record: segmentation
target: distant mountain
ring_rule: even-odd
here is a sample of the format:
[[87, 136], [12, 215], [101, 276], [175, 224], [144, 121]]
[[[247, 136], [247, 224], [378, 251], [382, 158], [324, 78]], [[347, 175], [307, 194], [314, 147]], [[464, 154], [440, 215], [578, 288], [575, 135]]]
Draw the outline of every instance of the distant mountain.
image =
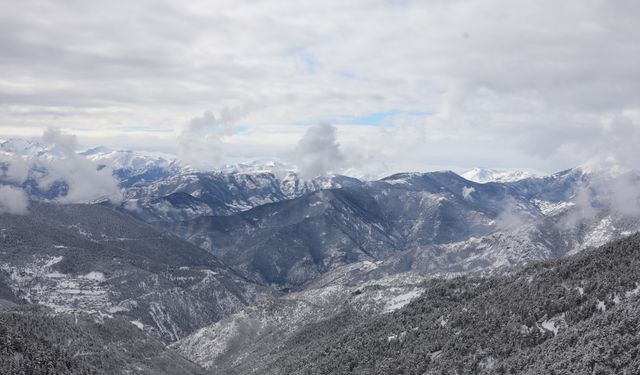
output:
[[301, 179], [296, 173], [288, 172], [281, 176], [268, 171], [253, 170], [242, 172], [192, 172], [178, 173], [152, 183], [134, 187], [127, 190], [127, 197], [121, 206], [124, 211], [142, 220], [149, 222], [168, 222], [192, 219], [203, 216], [227, 216], [265, 204], [295, 198], [317, 190], [354, 186], [360, 184], [359, 180], [344, 176], [324, 176], [309, 180]]
[[589, 246], [597, 246], [640, 229], [640, 210], [631, 210], [633, 200], [620, 208], [621, 202], [608, 198], [616, 195], [609, 190], [621, 186], [630, 191], [640, 186], [640, 178], [634, 174], [609, 178], [580, 168], [545, 177], [531, 178], [509, 183], [473, 183], [451, 172], [405, 173], [351, 187], [318, 191], [297, 198], [265, 205], [228, 217], [201, 217], [191, 220], [166, 224], [171, 231], [216, 255], [249, 277], [256, 277], [263, 282], [285, 288], [300, 287], [314, 280], [321, 281], [325, 275], [329, 278], [344, 265], [360, 262], [381, 262], [375, 269], [352, 276], [350, 283], [406, 272], [432, 276], [495, 271], [571, 254]]
[[534, 177], [539, 177], [545, 175], [541, 173], [527, 170], [507, 170], [501, 169], [479, 168], [474, 168], [461, 174], [461, 176], [468, 180], [479, 183], [498, 182], [512, 182]]
[[[225, 166], [217, 170], [195, 170], [178, 162], [171, 155], [127, 150], [115, 150], [101, 146], [76, 153], [95, 165], [95, 169], [109, 168], [120, 186], [124, 191], [125, 199], [118, 209], [146, 222], [185, 220], [207, 215], [228, 215], [243, 211], [259, 205], [293, 198], [318, 190], [357, 185], [361, 182], [354, 178], [337, 175], [321, 176], [311, 179], [303, 179], [296, 172], [295, 167], [274, 160], [257, 160]], [[51, 168], [62, 156], [58, 150], [37, 141], [14, 139], [0, 141], [0, 182], [23, 188], [31, 199], [51, 201], [64, 197], [70, 191], [65, 176], [48, 177]], [[23, 181], [13, 181], [6, 174], [10, 164], [16, 162], [18, 157], [20, 162], [20, 168], [25, 168]], [[91, 202], [104, 200], [99, 197]]]
[[248, 275], [255, 275], [266, 283], [288, 287], [300, 285], [324, 273], [343, 265], [364, 260], [377, 261], [399, 252], [416, 246], [457, 242], [491, 233], [500, 226], [500, 214], [509, 206], [514, 215], [535, 219], [543, 216], [538, 206], [521, 197], [513, 187], [499, 184], [475, 184], [451, 172], [434, 172], [423, 174], [416, 173], [395, 175], [382, 180], [339, 189], [322, 190], [293, 199], [265, 205], [228, 217], [201, 217], [194, 220], [169, 224], [169, 228], [177, 234], [217, 255], [227, 263]]
[[107, 166], [113, 170], [115, 175], [120, 182], [120, 185], [125, 188], [142, 184], [149, 184], [168, 177], [183, 170], [179, 163], [174, 160], [170, 155], [126, 150], [114, 150], [101, 146], [81, 152], [79, 153], [96, 164], [98, 168]]
[[13, 154], [25, 156], [35, 156], [42, 155], [46, 153], [47, 149], [45, 145], [36, 140], [20, 139], [0, 139], [0, 151]]
[[89, 313], [97, 316], [118, 317], [131, 322], [131, 330], [137, 327], [165, 342], [175, 341], [198, 328], [216, 321], [272, 293], [239, 275], [210, 254], [173, 236], [162, 233], [151, 227], [100, 205], [58, 205], [33, 202], [27, 215], [0, 215], [0, 278], [18, 300], [47, 306], [60, 313]]

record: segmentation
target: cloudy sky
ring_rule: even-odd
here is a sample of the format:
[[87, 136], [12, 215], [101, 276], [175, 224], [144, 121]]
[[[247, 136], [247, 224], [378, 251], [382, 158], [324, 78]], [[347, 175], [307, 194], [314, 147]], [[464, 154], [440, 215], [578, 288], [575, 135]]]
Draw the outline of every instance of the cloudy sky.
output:
[[306, 146], [327, 145], [323, 161], [340, 164], [341, 168], [390, 168], [413, 170], [483, 166], [555, 171], [580, 164], [595, 156], [635, 163], [640, 136], [640, 33], [640, 3], [634, 0], [526, 1], [495, 0], [457, 1], [166, 1], [58, 1], [0, 0], [0, 137], [38, 137], [50, 126], [77, 135], [80, 144], [170, 152], [189, 160], [200, 158], [213, 164], [260, 157], [305, 157]]

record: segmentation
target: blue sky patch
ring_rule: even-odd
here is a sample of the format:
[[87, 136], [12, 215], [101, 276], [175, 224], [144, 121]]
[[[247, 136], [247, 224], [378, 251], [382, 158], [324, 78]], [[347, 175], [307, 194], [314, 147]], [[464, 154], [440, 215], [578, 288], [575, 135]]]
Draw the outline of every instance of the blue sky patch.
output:
[[388, 118], [396, 116], [423, 116], [431, 114], [430, 112], [413, 111], [409, 111], [391, 110], [392, 111], [377, 112], [366, 115], [361, 116], [345, 117], [338, 119], [340, 123], [344, 123], [352, 125], [380, 125], [384, 123]]

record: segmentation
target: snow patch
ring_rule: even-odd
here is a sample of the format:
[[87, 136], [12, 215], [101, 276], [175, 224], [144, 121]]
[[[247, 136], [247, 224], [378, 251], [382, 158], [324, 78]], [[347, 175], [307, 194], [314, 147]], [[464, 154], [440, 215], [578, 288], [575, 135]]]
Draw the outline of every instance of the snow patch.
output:
[[105, 275], [101, 272], [93, 271], [81, 276], [80, 277], [80, 278], [88, 280], [103, 281], [105, 280]]
[[575, 205], [575, 203], [571, 202], [553, 202], [534, 199], [533, 201], [540, 210], [545, 216], [553, 216], [562, 212], [566, 210]]
[[636, 285], [635, 289], [625, 292], [625, 297], [628, 298], [639, 294], [640, 292], [640, 285], [636, 283]]
[[419, 296], [424, 292], [420, 289], [416, 289], [406, 293], [398, 295], [387, 301], [384, 308], [383, 313], [389, 313], [401, 308], [412, 302], [410, 301]]
[[48, 268], [60, 262], [63, 258], [62, 256], [55, 256], [46, 261], [43, 266], [44, 267]]
[[553, 332], [555, 337], [558, 333], [560, 328], [566, 327], [565, 317], [565, 313], [562, 313], [553, 317], [542, 322], [541, 325], [545, 330]]

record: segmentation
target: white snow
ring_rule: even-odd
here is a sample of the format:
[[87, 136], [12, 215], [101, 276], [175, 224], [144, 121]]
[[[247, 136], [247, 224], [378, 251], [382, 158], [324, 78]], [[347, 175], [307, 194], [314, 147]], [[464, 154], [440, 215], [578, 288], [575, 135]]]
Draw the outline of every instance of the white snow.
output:
[[583, 248], [590, 247], [597, 247], [602, 245], [610, 241], [615, 237], [615, 233], [616, 229], [612, 221], [611, 217], [607, 216], [602, 219], [595, 228], [588, 233], [585, 237], [584, 241], [582, 245]]
[[45, 274], [46, 277], [53, 278], [62, 278], [66, 276], [66, 275], [56, 271], [55, 271], [53, 272], [52, 272]]
[[89, 280], [104, 281], [105, 279], [105, 275], [101, 272], [93, 271], [79, 277]]
[[416, 289], [406, 293], [396, 296], [386, 302], [385, 307], [383, 312], [386, 313], [392, 312], [403, 307], [411, 302], [411, 300], [421, 295], [423, 291], [422, 289]]
[[541, 324], [544, 329], [551, 331], [555, 334], [553, 335], [557, 335], [558, 331], [558, 328], [555, 327], [555, 323], [547, 320], [541, 323]]
[[55, 264], [59, 263], [63, 258], [62, 256], [55, 256], [46, 261], [43, 266], [47, 268], [52, 266]]
[[544, 175], [544, 173], [532, 170], [495, 169], [487, 168], [475, 168], [461, 174], [461, 176], [470, 181], [479, 183], [498, 182], [511, 182], [533, 177], [536, 177]]
[[560, 314], [555, 316], [542, 322], [541, 325], [545, 330], [550, 331], [554, 333], [554, 336], [558, 334], [559, 330], [562, 326], [566, 327], [565, 319], [565, 315], [566, 314], [562, 313]]
[[630, 297], [637, 295], [640, 293], [640, 284], [635, 283], [637, 284], [636, 285], [635, 289], [625, 292], [625, 297], [629, 298]]
[[575, 205], [575, 203], [571, 202], [555, 202], [547, 201], [536, 199], [532, 200], [538, 207], [542, 213], [546, 216], [553, 216], [562, 212]]
[[614, 304], [618, 305], [621, 301], [621, 299], [619, 295], [617, 294], [615, 294], [612, 300]]
[[399, 179], [393, 179], [385, 180], [386, 183], [393, 185], [408, 185], [409, 183], [406, 179], [402, 178], [397, 178]]

